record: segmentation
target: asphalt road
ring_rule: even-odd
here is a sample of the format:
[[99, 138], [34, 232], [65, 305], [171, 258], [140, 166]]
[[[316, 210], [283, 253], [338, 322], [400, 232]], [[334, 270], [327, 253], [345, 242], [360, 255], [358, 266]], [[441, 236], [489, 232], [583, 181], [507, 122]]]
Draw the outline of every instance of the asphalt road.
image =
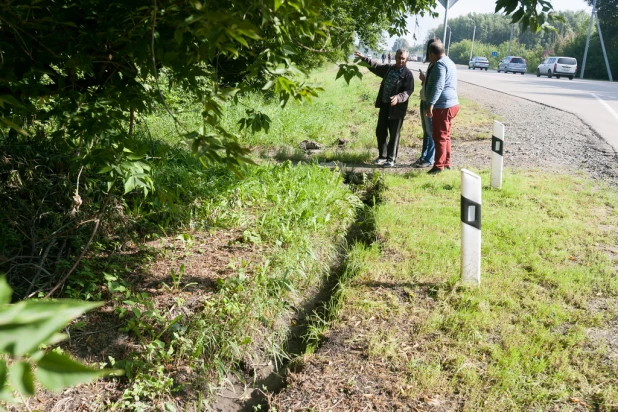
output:
[[[466, 82], [504, 93], [507, 100], [509, 95], [513, 95], [569, 112], [574, 114], [601, 136], [618, 152], [618, 83], [603, 81], [581, 80], [577, 78], [570, 80], [564, 77], [557, 78], [538, 77], [534, 74], [527, 74], [498, 73], [494, 70], [469, 70], [464, 66], [458, 66], [459, 70], [458, 77], [459, 81]], [[425, 71], [427, 65], [422, 63], [408, 62], [408, 67], [413, 70], [421, 68]]]

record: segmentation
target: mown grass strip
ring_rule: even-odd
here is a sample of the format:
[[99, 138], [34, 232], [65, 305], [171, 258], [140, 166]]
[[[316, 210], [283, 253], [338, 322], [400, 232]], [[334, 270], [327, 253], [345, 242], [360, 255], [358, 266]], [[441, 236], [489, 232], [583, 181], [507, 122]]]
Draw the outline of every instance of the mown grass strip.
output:
[[489, 173], [481, 172], [484, 184], [483, 207], [482, 283], [480, 287], [463, 287], [459, 282], [460, 268], [459, 173], [447, 172], [435, 178], [414, 172], [404, 177], [389, 175], [383, 204], [376, 210], [376, 225], [382, 248], [359, 246], [365, 251], [355, 253], [364, 260], [356, 264], [363, 271], [346, 287], [346, 303], [341, 314], [343, 319], [360, 319], [361, 340], [372, 367], [387, 362], [403, 398], [416, 399], [426, 396], [448, 400], [462, 410], [540, 410], [570, 408], [578, 398], [603, 410], [611, 410], [618, 402], [617, 367], [609, 360], [616, 354], [603, 341], [595, 338], [617, 314], [614, 304], [599, 312], [599, 302], [611, 301], [618, 293], [618, 281], [608, 247], [616, 243], [617, 197], [615, 193], [598, 187], [580, 176], [549, 175], [539, 172], [507, 172], [503, 191], [488, 189]]

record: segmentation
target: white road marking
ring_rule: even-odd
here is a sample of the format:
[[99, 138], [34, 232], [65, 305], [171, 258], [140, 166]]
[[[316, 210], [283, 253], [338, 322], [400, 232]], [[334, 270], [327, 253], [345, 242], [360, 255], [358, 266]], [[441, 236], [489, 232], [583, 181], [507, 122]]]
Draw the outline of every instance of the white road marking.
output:
[[593, 93], [588, 93], [591, 95], [601, 103], [610, 113], [617, 121], [618, 119], [618, 113], [615, 112], [613, 108], [598, 96], [597, 95]]

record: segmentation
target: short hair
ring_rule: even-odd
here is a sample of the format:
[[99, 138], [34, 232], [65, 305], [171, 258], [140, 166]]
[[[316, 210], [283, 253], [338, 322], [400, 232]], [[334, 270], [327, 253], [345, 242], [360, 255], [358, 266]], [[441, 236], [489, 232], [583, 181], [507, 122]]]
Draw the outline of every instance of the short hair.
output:
[[440, 55], [444, 55], [445, 51], [443, 43], [439, 40], [438, 40], [428, 45], [428, 49], [427, 50], [428, 54]]
[[400, 48], [396, 51], [396, 54], [406, 55], [406, 57], [409, 53], [409, 50], [408, 49]]
[[434, 38], [429, 39], [426, 44], [426, 49], [425, 62], [429, 61], [429, 46], [437, 41], [440, 41], [440, 39], [436, 37], [432, 37]]

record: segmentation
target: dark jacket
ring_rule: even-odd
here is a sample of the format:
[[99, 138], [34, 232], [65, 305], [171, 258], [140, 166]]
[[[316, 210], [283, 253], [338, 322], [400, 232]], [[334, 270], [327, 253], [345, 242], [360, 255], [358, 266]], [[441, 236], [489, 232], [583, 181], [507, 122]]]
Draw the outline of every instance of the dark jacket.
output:
[[[394, 106], [389, 106], [389, 119], [403, 119], [406, 115], [408, 104], [408, 100], [414, 89], [414, 78], [412, 72], [406, 67], [404, 67], [394, 88], [392, 95], [397, 95], [398, 103]], [[370, 65], [369, 69], [370, 71], [383, 79], [376, 99], [375, 106], [376, 108], [380, 108], [384, 106], [381, 99], [384, 85], [384, 80], [389, 71], [396, 68], [394, 64], [382, 64], [375, 60], [365, 57], [361, 59]]]

